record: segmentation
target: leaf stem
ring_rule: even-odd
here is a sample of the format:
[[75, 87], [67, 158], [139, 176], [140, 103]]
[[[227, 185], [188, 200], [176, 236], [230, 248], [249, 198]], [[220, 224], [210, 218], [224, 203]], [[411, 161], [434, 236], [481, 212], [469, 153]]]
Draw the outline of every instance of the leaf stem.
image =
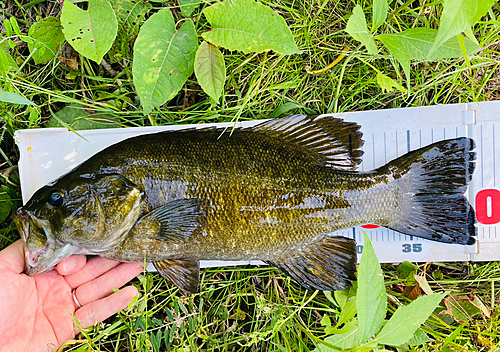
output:
[[345, 57], [347, 52], [350, 50], [349, 46], [345, 46], [342, 50], [341, 54], [330, 64], [323, 68], [319, 70], [311, 71], [305, 71], [309, 74], [318, 74], [323, 73], [328, 70], [332, 68], [336, 65]]

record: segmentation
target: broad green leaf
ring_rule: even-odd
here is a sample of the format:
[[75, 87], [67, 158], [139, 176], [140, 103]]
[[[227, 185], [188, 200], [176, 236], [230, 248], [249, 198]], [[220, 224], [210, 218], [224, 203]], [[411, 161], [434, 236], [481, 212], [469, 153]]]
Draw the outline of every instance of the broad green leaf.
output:
[[476, 23], [480, 18], [486, 14], [496, 1], [494, 0], [444, 0], [444, 8], [440, 20], [439, 30], [434, 42], [427, 55], [429, 60], [439, 48], [451, 38], [465, 31]]
[[415, 274], [418, 267], [418, 266], [414, 265], [414, 264], [407, 261], [404, 261], [398, 265], [396, 269], [396, 273], [399, 279], [409, 279], [411, 282], [413, 279], [413, 274]]
[[13, 186], [2, 185], [1, 187], [0, 185], [0, 192], [3, 192], [9, 197], [11, 201], [17, 198], [19, 198], [19, 195], [14, 188], [12, 188]]
[[[404, 49], [410, 58], [418, 61], [448, 59], [459, 58], [463, 55], [457, 38], [453, 37], [440, 46], [430, 57], [427, 54], [431, 47], [437, 35], [437, 31], [432, 29], [424, 28], [412, 28], [400, 33], [385, 35], [381, 35], [374, 37], [384, 42], [381, 37], [387, 38], [390, 35], [397, 44]], [[467, 50], [468, 55], [480, 49], [480, 47], [468, 39], [464, 39], [464, 43]]]
[[371, 33], [375, 32], [378, 27], [384, 23], [387, 17], [388, 11], [388, 4], [387, 0], [374, 0], [373, 3], [373, 13], [372, 24]]
[[359, 344], [360, 340], [358, 336], [358, 327], [354, 326], [352, 330], [346, 333], [334, 335], [332, 335], [324, 339], [325, 342], [331, 345], [338, 347], [338, 349], [333, 349], [329, 347], [322, 344], [318, 344], [318, 347], [311, 352], [326, 352], [339, 351], [340, 349], [344, 349], [351, 348]]
[[395, 88], [396, 89], [403, 93], [407, 91], [402, 85], [395, 81], [391, 78], [385, 75], [380, 72], [378, 72], [376, 78], [377, 82], [382, 89], [383, 92], [393, 92]]
[[[402, 65], [407, 80], [409, 83], [410, 75], [410, 59], [421, 61], [428, 60], [427, 54], [432, 46], [435, 38], [437, 34], [437, 30], [426, 28], [413, 28], [399, 33], [378, 35], [374, 38], [381, 41], [394, 56], [397, 61]], [[434, 52], [430, 59], [434, 60], [450, 58], [458, 58], [462, 57], [462, 51], [456, 36], [446, 42]], [[463, 39], [468, 54], [479, 50], [479, 46], [467, 39]]]
[[44, 63], [49, 61], [57, 54], [60, 44], [64, 42], [64, 36], [62, 32], [62, 27], [59, 19], [55, 17], [48, 17], [35, 23], [30, 27], [29, 36], [35, 40], [27, 44], [31, 54], [35, 48], [36, 52], [32, 56], [36, 64]]
[[[349, 321], [344, 323], [341, 328], [335, 327], [326, 328], [325, 331], [326, 334], [343, 334], [348, 332], [352, 330], [358, 323], [357, 319], [353, 319]], [[341, 325], [337, 323], [337, 326]]]
[[[269, 118], [275, 118], [293, 109], [300, 108], [303, 106], [296, 103], [290, 102], [289, 102], [284, 104], [277, 107], [269, 116]], [[326, 297], [331, 301], [332, 301], [331, 294], [332, 293], [328, 291], [324, 291]]]
[[176, 30], [174, 19], [169, 9], [165, 8], [150, 17], [143, 25], [134, 46], [133, 75], [133, 81], [143, 107], [144, 114], [148, 114], [154, 108], [162, 105], [175, 96], [193, 72], [194, 60], [197, 47], [197, 36], [192, 19], [186, 20], [179, 30]]
[[347, 302], [350, 297], [354, 297], [356, 296], [357, 286], [357, 282], [354, 282], [352, 287], [341, 290], [334, 291], [334, 295], [336, 302], [341, 309], [343, 309]]
[[104, 129], [102, 128], [119, 128], [118, 119], [112, 115], [99, 113], [89, 114], [84, 108], [73, 106], [66, 106], [49, 119], [45, 127], [69, 127], [75, 130]]
[[1, 223], [7, 219], [11, 212], [14, 208], [14, 204], [12, 202], [12, 198], [10, 194], [9, 195], [8, 190], [6, 186], [2, 185], [0, 189], [0, 223]]
[[326, 314], [324, 314], [320, 322], [321, 325], [324, 326], [325, 326], [325, 330], [331, 328], [331, 321], [328, 315]]
[[398, 36], [394, 34], [385, 34], [374, 37], [381, 41], [386, 47], [394, 57], [396, 61], [400, 63], [404, 71], [407, 82], [409, 88], [410, 76], [410, 56], [407, 51], [402, 39]]
[[346, 303], [349, 295], [350, 288], [346, 288], [346, 289], [334, 291], [335, 303], [342, 309]]
[[5, 199], [3, 199], [3, 197], [0, 193], [0, 223], [1, 223], [6, 220], [9, 215], [10, 215], [12, 208], [11, 202]]
[[358, 286], [356, 300], [357, 311], [359, 331], [358, 332], [360, 342], [365, 342], [377, 333], [384, 321], [387, 305], [387, 296], [385, 288], [383, 274], [378, 260], [368, 236], [365, 233], [365, 243], [362, 256], [360, 262], [358, 272]]
[[4, 74], [10, 71], [12, 71], [18, 69], [18, 65], [9, 53], [8, 45], [0, 45], [0, 74]]
[[414, 336], [408, 341], [408, 345], [411, 347], [421, 345], [430, 342], [434, 341], [433, 339], [429, 338], [429, 336], [420, 328], [418, 328], [415, 332]]
[[351, 296], [353, 297], [349, 297], [345, 304], [342, 308], [337, 325], [338, 326], [345, 323], [350, 320], [356, 315], [357, 311], [356, 300], [356, 296]]
[[195, 9], [200, 5], [201, 1], [202, 0], [178, 0], [178, 3], [182, 13], [186, 16], [190, 16]]
[[376, 343], [385, 344], [393, 346], [398, 346], [407, 342], [413, 337], [415, 332], [427, 319], [437, 307], [446, 294], [440, 294], [436, 293], [428, 296], [421, 296], [407, 306], [400, 306], [375, 338]]
[[[357, 310], [356, 303], [356, 299], [357, 283], [355, 282], [353, 286], [349, 288], [342, 290], [334, 291], [335, 301], [336, 299], [336, 304], [340, 307], [341, 311], [339, 318], [336, 325], [335, 330], [332, 330], [332, 333], [339, 333], [337, 327], [343, 324], [348, 325], [351, 320], [356, 314]], [[345, 327], [341, 329], [342, 331]]]
[[118, 27], [115, 13], [107, 0], [88, 0], [88, 10], [84, 11], [69, 1], [65, 1], [61, 15], [62, 30], [67, 41], [78, 53], [98, 63], [101, 63], [103, 57], [111, 47], [116, 36]]
[[222, 54], [217, 47], [204, 41], [198, 48], [195, 58], [194, 67], [194, 71], [199, 84], [202, 88], [213, 100], [217, 102], [223, 90], [225, 81], [226, 71], [223, 55]]
[[367, 49], [369, 53], [373, 55], [377, 53], [378, 49], [376, 44], [372, 36], [368, 30], [365, 15], [361, 6], [359, 4], [354, 7], [353, 14], [349, 19], [346, 28], [346, 32], [350, 35], [355, 39], [362, 43]]
[[20, 95], [16, 93], [5, 91], [0, 89], [0, 101], [16, 104], [27, 105], [37, 105]]
[[8, 19], [4, 19], [4, 26], [6, 33], [7, 36], [9, 37], [14, 35], [15, 34], [13, 30], [12, 26]]
[[298, 49], [293, 38], [292, 34], [285, 21], [278, 13], [266, 6], [253, 0], [224, 0], [226, 1], [216, 3], [203, 10], [203, 12], [212, 26], [212, 29], [202, 34], [203, 39], [215, 45], [221, 46], [230, 50], [239, 50], [245, 53], [256, 52], [262, 52], [272, 50], [279, 54], [288, 55], [302, 53]]
[[22, 34], [19, 27], [17, 20], [15, 17], [11, 17], [10, 19], [11, 25], [13, 30], [16, 35], [21, 36]]

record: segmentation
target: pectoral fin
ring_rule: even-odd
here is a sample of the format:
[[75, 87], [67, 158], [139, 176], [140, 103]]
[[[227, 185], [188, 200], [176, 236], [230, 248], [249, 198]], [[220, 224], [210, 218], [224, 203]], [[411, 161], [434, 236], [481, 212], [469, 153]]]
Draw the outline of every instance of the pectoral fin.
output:
[[180, 242], [191, 236], [196, 230], [200, 228], [205, 214], [201, 207], [202, 201], [193, 197], [192, 199], [181, 199], [172, 201], [155, 209], [141, 218], [134, 227], [131, 232], [132, 237], [136, 234], [142, 236], [152, 239], [176, 242]]
[[326, 291], [333, 291], [343, 289], [349, 286], [351, 281], [355, 280], [356, 264], [357, 257], [356, 250], [356, 245], [353, 239], [337, 236], [326, 236], [317, 241], [297, 250], [280, 255], [266, 263], [277, 267], [286, 274], [290, 276], [307, 289], [314, 289]]
[[169, 260], [165, 260], [153, 263], [158, 272], [170, 283], [176, 286], [183, 291], [185, 295], [193, 294], [198, 292], [199, 278], [199, 261], [188, 259], [171, 259]]
[[[179, 199], [168, 203], [153, 210], [140, 218], [134, 226], [128, 233], [124, 241], [118, 246], [99, 255], [109, 259], [121, 261], [142, 261], [151, 262], [168, 257], [163, 249], [173, 244], [181, 246], [183, 242], [187, 240], [201, 229], [205, 217], [205, 213], [200, 206], [203, 202], [198, 199]], [[162, 268], [168, 268], [166, 264], [156, 268], [160, 273]], [[185, 264], [184, 266], [194, 266]]]

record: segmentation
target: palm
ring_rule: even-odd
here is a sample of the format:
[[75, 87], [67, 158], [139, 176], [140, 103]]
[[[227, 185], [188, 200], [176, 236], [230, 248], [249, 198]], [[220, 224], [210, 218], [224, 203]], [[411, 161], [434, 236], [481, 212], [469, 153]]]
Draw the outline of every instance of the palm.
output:
[[7, 291], [0, 291], [0, 310], [2, 314], [0, 318], [0, 336], [9, 341], [15, 342], [18, 346], [12, 346], [27, 350], [40, 350], [40, 345], [42, 337], [45, 344], [51, 344], [55, 348], [74, 336], [72, 319], [70, 314], [74, 314], [75, 308], [71, 294], [71, 289], [63, 277], [54, 271], [46, 273], [34, 278], [11, 271], [1, 273], [0, 288], [9, 285], [14, 289]]
[[[121, 290], [108, 297], [114, 288], [121, 286], [142, 271], [138, 263], [125, 263], [121, 264], [101, 258], [94, 258], [86, 263], [82, 255], [73, 258], [77, 263], [74, 269], [64, 276], [55, 270], [33, 277], [29, 277], [21, 273], [24, 268], [24, 259], [21, 242], [17, 242], [0, 253], [0, 335], [2, 339], [0, 350], [11, 351], [45, 351], [51, 348], [56, 348], [76, 335], [78, 331], [73, 322], [73, 315], [85, 328], [101, 321], [125, 307], [137, 292], [135, 288], [129, 287]], [[77, 288], [77, 297], [83, 307], [78, 309], [73, 301], [72, 292]]]

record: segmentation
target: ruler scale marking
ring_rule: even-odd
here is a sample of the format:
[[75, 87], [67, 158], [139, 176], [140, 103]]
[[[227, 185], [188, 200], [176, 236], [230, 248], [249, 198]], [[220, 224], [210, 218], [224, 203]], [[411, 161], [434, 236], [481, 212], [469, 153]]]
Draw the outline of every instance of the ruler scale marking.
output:
[[407, 152], [410, 152], [411, 151], [410, 142], [410, 130], [407, 130]]

